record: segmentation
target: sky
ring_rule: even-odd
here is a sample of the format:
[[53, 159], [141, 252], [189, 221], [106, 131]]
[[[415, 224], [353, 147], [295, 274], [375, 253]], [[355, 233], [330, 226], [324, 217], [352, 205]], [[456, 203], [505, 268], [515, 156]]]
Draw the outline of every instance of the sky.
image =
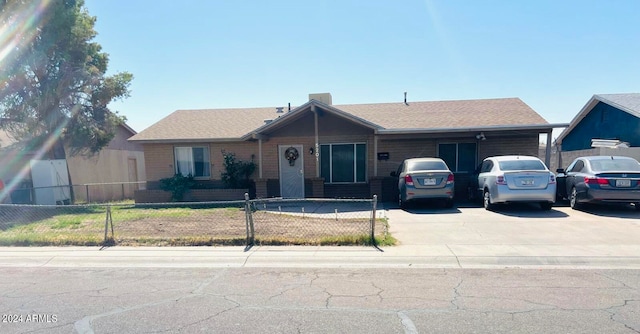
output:
[[97, 17], [96, 40], [110, 56], [109, 73], [128, 71], [134, 75], [130, 98], [110, 104], [111, 109], [127, 117], [129, 126], [139, 132], [178, 109], [204, 109], [296, 106], [307, 102], [309, 93], [331, 92], [334, 104], [402, 102], [406, 91], [408, 101], [427, 101], [519, 97], [550, 123], [569, 123], [594, 94], [633, 93], [640, 91], [640, 1], [540, 0], [533, 1], [491, 0], [407, 0], [403, 1], [363, 0], [308, 1], [292, 0], [249, 1], [191, 0], [86, 0], [85, 5], [90, 14]]

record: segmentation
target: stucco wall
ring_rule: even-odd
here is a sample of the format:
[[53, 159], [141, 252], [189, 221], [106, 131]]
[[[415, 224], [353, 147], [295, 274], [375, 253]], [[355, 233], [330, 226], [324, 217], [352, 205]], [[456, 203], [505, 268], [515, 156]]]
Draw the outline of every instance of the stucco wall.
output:
[[[129, 151], [123, 150], [103, 149], [100, 153], [92, 157], [76, 156], [68, 156], [67, 161], [72, 184], [77, 185], [91, 183], [113, 183], [146, 181], [146, 177], [144, 153], [139, 151]], [[74, 187], [76, 201], [84, 201], [89, 200], [94, 202], [98, 202], [122, 199], [124, 193], [124, 198], [133, 198], [134, 191], [141, 186], [115, 184], [117, 185], [92, 185], [88, 187]], [[131, 172], [136, 174], [131, 174], [129, 169], [130, 159], [135, 163], [135, 170]]]

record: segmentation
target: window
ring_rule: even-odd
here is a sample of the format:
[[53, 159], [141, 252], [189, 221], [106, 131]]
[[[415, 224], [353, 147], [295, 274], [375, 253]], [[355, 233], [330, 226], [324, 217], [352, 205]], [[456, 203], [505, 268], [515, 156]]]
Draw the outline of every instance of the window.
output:
[[493, 166], [493, 162], [489, 160], [485, 160], [482, 164], [481, 167], [480, 172], [483, 173], [489, 172], [492, 170]]
[[209, 151], [208, 147], [174, 147], [175, 165], [175, 173], [185, 176], [191, 175], [194, 177], [199, 178], [210, 177], [210, 164]]
[[566, 172], [581, 172], [584, 167], [584, 162], [581, 160], [575, 160], [568, 168]]
[[592, 160], [591, 163], [592, 170], [595, 172], [617, 171], [640, 172], [640, 165], [635, 160], [631, 159], [623, 159], [615, 158], [617, 159], [612, 159]]
[[439, 144], [438, 150], [440, 159], [443, 159], [452, 172], [470, 172], [474, 171], [476, 164], [476, 143], [447, 143], [445, 144]]
[[511, 160], [507, 161], [499, 161], [500, 170], [505, 171], [516, 171], [537, 170], [546, 170], [545, 165], [541, 161], [537, 160]]
[[447, 166], [443, 162], [437, 161], [422, 161], [420, 162], [416, 162], [410, 163], [408, 167], [408, 171], [434, 170], [446, 170]]
[[328, 144], [320, 145], [320, 155], [321, 175], [327, 183], [345, 183], [366, 182], [366, 144]]

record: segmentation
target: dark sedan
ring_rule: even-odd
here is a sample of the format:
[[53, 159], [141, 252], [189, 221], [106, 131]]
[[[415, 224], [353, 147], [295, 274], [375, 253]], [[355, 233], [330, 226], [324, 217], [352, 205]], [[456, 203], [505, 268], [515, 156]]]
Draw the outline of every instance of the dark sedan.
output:
[[633, 158], [617, 156], [590, 156], [575, 159], [566, 170], [559, 169], [557, 177], [558, 181], [558, 197], [568, 198], [571, 208], [576, 209], [587, 203], [597, 203], [601, 204], [612, 203], [633, 203], [636, 209], [640, 211], [640, 163]]

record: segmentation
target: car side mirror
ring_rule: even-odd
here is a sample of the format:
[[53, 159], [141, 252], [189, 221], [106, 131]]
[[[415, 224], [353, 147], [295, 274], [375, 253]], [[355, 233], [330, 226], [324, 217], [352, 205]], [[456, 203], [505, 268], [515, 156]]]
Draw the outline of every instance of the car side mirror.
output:
[[390, 173], [390, 176], [395, 177], [397, 177], [397, 175], [395, 171], [394, 171]]
[[560, 174], [560, 173], [564, 174], [565, 172], [566, 171], [562, 168], [559, 168], [555, 171]]

